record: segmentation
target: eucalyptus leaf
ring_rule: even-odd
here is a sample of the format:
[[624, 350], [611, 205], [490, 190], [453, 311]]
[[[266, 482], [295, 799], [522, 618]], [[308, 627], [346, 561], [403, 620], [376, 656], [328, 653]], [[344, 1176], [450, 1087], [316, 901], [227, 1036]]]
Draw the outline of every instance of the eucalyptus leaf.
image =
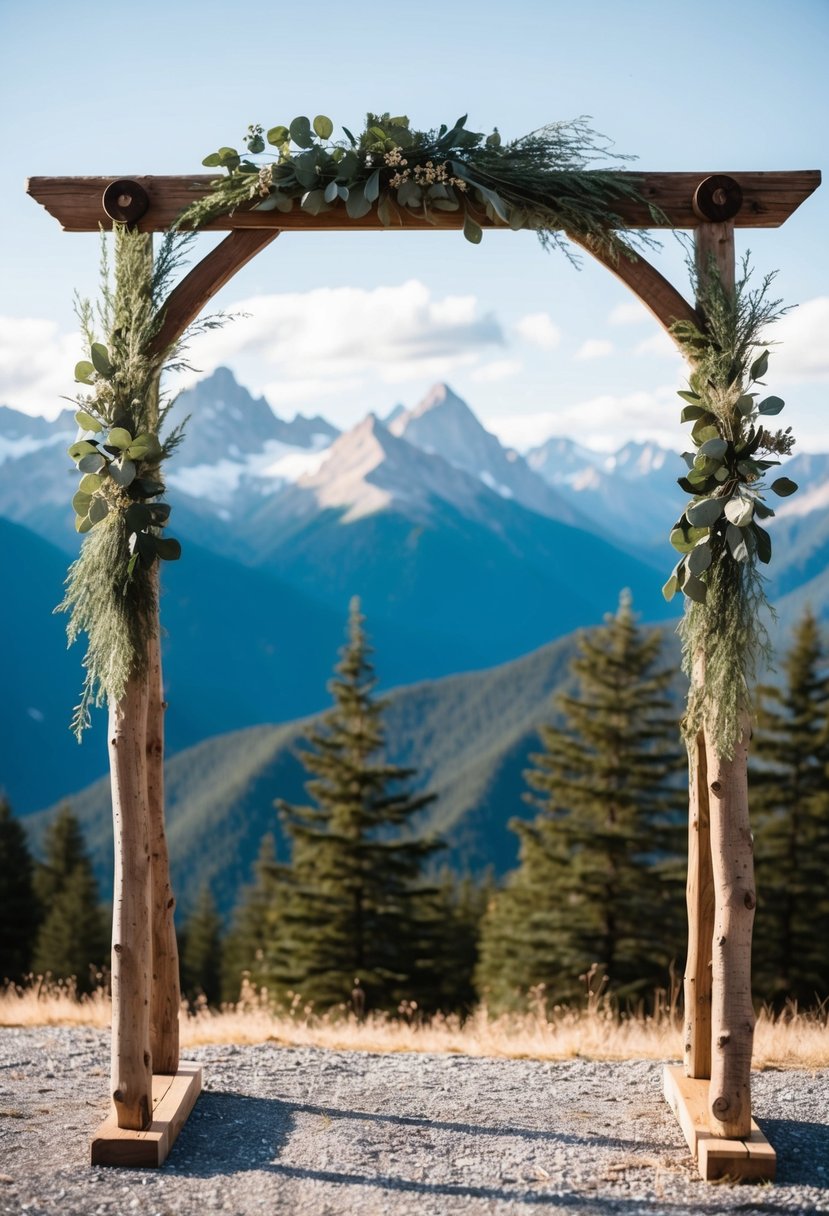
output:
[[304, 194], [301, 201], [301, 208], [311, 215], [316, 215], [326, 208], [325, 192], [319, 189], [315, 189]]
[[740, 528], [747, 526], [751, 522], [754, 512], [754, 502], [750, 499], [746, 499], [739, 495], [736, 495], [725, 504], [724, 511], [725, 516], [729, 522]]
[[334, 202], [338, 198], [339, 188], [336, 181], [332, 180], [327, 184], [323, 193], [325, 202], [330, 203]]
[[129, 530], [136, 533], [140, 532], [153, 523], [152, 507], [145, 503], [135, 502], [130, 504], [125, 513], [125, 519]]
[[738, 411], [743, 418], [747, 418], [753, 413], [755, 406], [754, 397], [745, 393], [739, 397], [736, 403], [736, 407]]
[[114, 373], [114, 369], [110, 361], [108, 350], [103, 344], [97, 343], [92, 343], [90, 352], [95, 371], [108, 380]]
[[77, 514], [85, 516], [88, 512], [89, 507], [91, 500], [91, 494], [79, 490], [74, 495], [72, 501], [72, 505]]
[[364, 186], [364, 191], [366, 199], [372, 203], [378, 198], [380, 186], [380, 169], [375, 169], [366, 182]]
[[78, 461], [78, 470], [85, 474], [99, 474], [106, 464], [104, 457], [98, 451], [84, 456]]
[[712, 560], [712, 551], [708, 541], [703, 541], [696, 545], [689, 554], [687, 560], [688, 568], [692, 576], [698, 576], [710, 567]]
[[722, 515], [724, 503], [723, 498], [705, 498], [692, 504], [685, 511], [690, 524], [696, 526], [712, 526]]
[[91, 495], [95, 493], [101, 487], [103, 479], [97, 473], [89, 472], [82, 478], [79, 484], [79, 492]]
[[218, 153], [211, 153], [202, 160], [202, 165], [206, 167], [221, 167], [221, 158]]
[[166, 561], [174, 561], [179, 559], [181, 555], [181, 544], [176, 538], [156, 538], [156, 550], [159, 557]]
[[268, 130], [266, 136], [268, 143], [274, 146], [279, 147], [287, 142], [290, 138], [290, 131], [285, 125], [278, 125]]
[[684, 583], [682, 589], [684, 594], [695, 603], [704, 603], [707, 595], [707, 589], [705, 583], [695, 576], [689, 574]]
[[483, 232], [479, 224], [467, 213], [464, 221], [463, 234], [467, 241], [476, 245], [481, 243]]
[[109, 471], [112, 478], [120, 487], [125, 488], [131, 485], [135, 478], [136, 474], [136, 465], [131, 461], [124, 459], [120, 463], [115, 462], [110, 465]]
[[311, 130], [311, 125], [309, 119], [304, 116], [299, 116], [292, 121], [290, 125], [289, 132], [291, 140], [299, 147], [304, 148], [309, 148], [313, 146], [314, 142]]
[[701, 418], [706, 412], [704, 408], [696, 404], [689, 404], [684, 407], [681, 412], [681, 422], [686, 422], [695, 421]]
[[93, 498], [89, 508], [89, 519], [94, 524], [101, 522], [109, 512], [109, 505], [106, 499], [100, 495]]
[[776, 396], [770, 396], [760, 402], [757, 407], [759, 414], [767, 416], [777, 415], [783, 410], [785, 403], [782, 399]]
[[126, 456], [135, 460], [156, 460], [160, 458], [162, 453], [161, 445], [156, 435], [148, 432], [138, 434], [126, 449]]
[[82, 534], [90, 531], [93, 526], [93, 522], [88, 515], [83, 515], [77, 514], [75, 520], [75, 527], [77, 532]]
[[674, 597], [679, 589], [679, 585], [676, 575], [672, 574], [663, 586], [662, 589], [662, 594], [666, 601], [670, 602]]
[[350, 219], [358, 219], [368, 214], [372, 210], [372, 205], [370, 201], [366, 199], [362, 186], [358, 185], [352, 188], [346, 203], [346, 211]]
[[157, 554], [157, 541], [155, 537], [145, 532], [139, 532], [135, 534], [135, 549], [141, 560], [144, 565], [149, 566], [155, 561]]
[[769, 351], [765, 350], [751, 365], [750, 372], [750, 378], [754, 381], [756, 381], [766, 374], [768, 368], [769, 356]]
[[701, 446], [699, 450], [699, 454], [708, 458], [719, 461], [725, 456], [728, 448], [728, 444], [726, 440], [720, 437], [707, 439]]
[[786, 497], [797, 491], [798, 485], [790, 479], [786, 477], [780, 477], [771, 484], [771, 489], [779, 496]]
[[152, 498], [164, 492], [165, 487], [162, 481], [145, 477], [141, 477], [134, 480], [131, 487], [133, 495], [137, 494], [144, 498]]
[[116, 449], [123, 450], [127, 449], [133, 442], [133, 437], [127, 429], [119, 427], [113, 427], [108, 434], [107, 445]]
[[313, 121], [313, 127], [314, 131], [321, 140], [329, 140], [334, 130], [333, 122], [326, 115], [317, 115]]
[[691, 552], [694, 547], [694, 542], [690, 541], [681, 527], [675, 527], [670, 534], [670, 542], [677, 551], [684, 554]]
[[75, 365], [74, 374], [75, 381], [85, 384], [90, 384], [94, 383], [95, 371], [95, 367], [90, 361], [82, 360]]
[[678, 390], [677, 395], [684, 400], [690, 403], [697, 403], [702, 400], [698, 393], [688, 390]]
[[756, 541], [757, 555], [759, 559], [763, 564], [769, 564], [772, 554], [772, 542], [769, 534], [755, 522], [752, 525], [752, 532]]
[[78, 410], [75, 414], [75, 420], [79, 427], [88, 432], [99, 433], [104, 429], [102, 424], [90, 414], [83, 410]]

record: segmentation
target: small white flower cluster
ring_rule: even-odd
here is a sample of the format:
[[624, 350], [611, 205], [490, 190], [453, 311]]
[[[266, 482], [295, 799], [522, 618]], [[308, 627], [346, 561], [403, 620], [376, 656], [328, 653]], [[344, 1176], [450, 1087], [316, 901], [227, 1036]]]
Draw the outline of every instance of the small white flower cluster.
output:
[[258, 173], [257, 186], [258, 194], [264, 198], [269, 196], [273, 182], [273, 164], [268, 164], [260, 168]]
[[414, 167], [413, 174], [411, 169], [405, 167], [408, 163], [406, 159], [402, 158], [402, 149], [397, 148], [390, 152], [385, 154], [385, 162], [391, 166], [401, 166], [391, 179], [389, 184], [392, 189], [398, 190], [406, 181], [413, 180], [418, 186], [427, 187], [438, 183], [452, 186], [464, 193], [467, 189], [467, 184], [464, 180], [449, 174], [445, 162], [436, 165], [430, 160], [424, 165], [418, 165]]
[[403, 148], [398, 146], [384, 154], [384, 161], [387, 166], [392, 167], [400, 166], [405, 168], [409, 162], [403, 156]]

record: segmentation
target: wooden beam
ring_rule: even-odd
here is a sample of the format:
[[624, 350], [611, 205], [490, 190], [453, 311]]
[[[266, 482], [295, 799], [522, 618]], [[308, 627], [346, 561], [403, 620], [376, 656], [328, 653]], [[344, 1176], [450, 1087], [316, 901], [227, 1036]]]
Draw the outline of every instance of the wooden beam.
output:
[[735, 1182], [752, 1181], [773, 1182], [776, 1172], [776, 1152], [753, 1120], [749, 1134], [739, 1139], [724, 1139], [711, 1133], [709, 1126], [709, 1084], [708, 1080], [685, 1077], [682, 1067], [665, 1066], [663, 1077], [664, 1096], [675, 1114], [704, 1181], [730, 1180]]
[[[613, 204], [624, 225], [631, 228], [696, 228], [701, 222], [692, 205], [697, 186], [713, 172], [658, 173], [641, 171], [635, 174], [645, 203], [622, 199]], [[738, 227], [779, 227], [821, 183], [820, 171], [800, 171], [727, 173], [741, 185], [743, 204], [734, 221]], [[106, 188], [120, 175], [90, 177], [30, 177], [26, 191], [69, 231], [97, 231], [100, 225], [109, 226], [111, 222], [103, 208], [102, 197]], [[350, 220], [341, 204], [315, 217], [297, 207], [290, 213], [239, 209], [206, 225], [207, 230], [230, 230], [248, 228], [293, 231], [384, 230], [375, 210], [359, 220]], [[183, 210], [210, 190], [214, 175], [133, 176], [129, 180], [136, 182], [147, 192], [150, 207], [137, 226], [144, 231], [168, 230]], [[463, 215], [456, 213], [438, 213], [429, 220], [402, 209], [402, 225], [407, 230], [457, 229], [463, 225]], [[503, 226], [484, 219], [481, 224], [486, 228]], [[651, 206], [664, 213], [664, 218], [654, 218]]]
[[621, 255], [613, 256], [604, 250], [596, 247], [588, 240], [568, 232], [568, 239], [586, 250], [631, 290], [666, 330], [672, 339], [671, 328], [677, 320], [688, 321], [703, 330], [704, 324], [701, 315], [661, 273], [639, 254], [633, 259]]
[[163, 352], [174, 344], [213, 296], [249, 261], [279, 235], [279, 230], [232, 231], [223, 241], [200, 261], [171, 292], [164, 307], [164, 317], [161, 328], [152, 345], [153, 353]]
[[202, 1070], [198, 1065], [182, 1064], [175, 1075], [155, 1075], [152, 1079], [153, 1107], [152, 1122], [145, 1131], [131, 1131], [119, 1128], [114, 1118], [107, 1119], [98, 1129], [91, 1142], [91, 1164], [116, 1166], [157, 1168], [162, 1165], [192, 1109], [202, 1088]]

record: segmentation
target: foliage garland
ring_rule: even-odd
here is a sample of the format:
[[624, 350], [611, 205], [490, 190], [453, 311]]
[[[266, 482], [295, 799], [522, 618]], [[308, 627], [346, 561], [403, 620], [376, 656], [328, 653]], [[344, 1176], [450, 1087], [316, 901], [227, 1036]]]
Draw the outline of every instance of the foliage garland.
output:
[[[89, 390], [76, 397], [79, 436], [67, 450], [82, 477], [73, 499], [76, 528], [84, 537], [79, 557], [69, 569], [64, 600], [55, 611], [68, 613], [67, 633], [70, 646], [83, 631], [88, 639], [82, 695], [73, 715], [72, 728], [79, 740], [89, 722], [91, 706], [122, 697], [128, 680], [145, 669], [148, 641], [156, 631], [157, 581], [153, 570], [159, 559], [176, 560], [182, 551], [178, 540], [161, 536], [170, 514], [170, 506], [159, 500], [165, 488], [160, 466], [180, 442], [183, 428], [174, 429], [162, 443], [158, 435], [171, 404], [160, 397], [159, 380], [163, 368], [183, 367], [177, 349], [155, 352], [154, 345], [163, 317], [162, 307], [170, 280], [182, 261], [191, 237], [166, 233], [154, 261], [148, 237], [116, 224], [113, 274], [104, 238], [101, 268], [101, 300], [96, 310], [89, 301], [78, 301], [77, 312], [90, 357], [76, 364], [75, 380]], [[108, 334], [108, 346], [96, 340], [96, 329]], [[216, 322], [208, 319], [200, 328], [209, 328]]]
[[[689, 389], [678, 392], [685, 403], [680, 420], [693, 423], [691, 434], [694, 450], [682, 453], [689, 470], [677, 483], [693, 497], [669, 535], [672, 545], [681, 555], [662, 592], [668, 601], [680, 590], [685, 598], [685, 613], [679, 629], [683, 643], [683, 666], [691, 681], [684, 730], [691, 739], [704, 724], [722, 757], [730, 759], [741, 736], [744, 716], [753, 712], [752, 691], [758, 663], [771, 659], [765, 617], [771, 613], [759, 564], [770, 563], [772, 540], [759, 521], [775, 516], [764, 498], [764, 475], [791, 452], [795, 441], [791, 429], [771, 431], [765, 421], [784, 409], [783, 399], [758, 392], [768, 368], [769, 351], [764, 345], [764, 329], [784, 313], [780, 300], [768, 298], [773, 275], [766, 276], [758, 288], [750, 288], [751, 273], [746, 257], [733, 294], [726, 291], [713, 262], [702, 275], [692, 266], [692, 276], [706, 328], [704, 333], [687, 321], [676, 324], [673, 331], [693, 369]], [[797, 491], [795, 482], [780, 476], [769, 488], [783, 498]], [[705, 657], [704, 677], [694, 676], [694, 660], [699, 654]]]
[[[630, 252], [633, 243], [649, 244], [647, 236], [628, 234], [612, 206], [617, 200], [641, 199], [636, 176], [619, 168], [590, 168], [598, 161], [626, 162], [632, 158], [613, 152], [607, 139], [590, 128], [585, 118], [550, 124], [521, 138], [503, 144], [497, 128], [489, 136], [466, 129], [467, 116], [431, 131], [412, 130], [408, 117], [368, 114], [365, 129], [357, 136], [344, 126], [345, 140], [330, 142], [335, 127], [328, 116], [300, 117], [268, 129], [252, 123], [244, 139], [248, 157], [231, 147], [222, 147], [203, 159], [204, 166], [225, 169], [228, 175], [212, 183], [212, 191], [185, 212], [178, 223], [198, 227], [239, 207], [290, 212], [296, 204], [312, 216], [344, 205], [347, 217], [357, 220], [375, 209], [385, 227], [401, 222], [401, 212], [416, 213], [433, 222], [439, 213], [463, 211], [465, 237], [475, 245], [482, 240], [481, 218], [516, 229], [535, 229], [544, 247], [557, 247], [573, 258], [561, 232], [573, 231], [615, 254]], [[266, 141], [276, 152], [269, 160], [252, 160], [266, 152]]]

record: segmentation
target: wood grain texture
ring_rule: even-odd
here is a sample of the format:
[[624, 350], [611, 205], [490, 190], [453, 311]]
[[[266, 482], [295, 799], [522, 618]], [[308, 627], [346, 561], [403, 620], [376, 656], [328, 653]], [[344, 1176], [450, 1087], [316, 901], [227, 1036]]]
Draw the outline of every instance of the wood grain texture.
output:
[[685, 1030], [684, 1035], [684, 1063], [686, 1075], [693, 1078], [709, 1078], [711, 1069], [712, 945], [714, 922], [714, 891], [711, 861], [709, 807], [705, 742], [703, 733], [699, 732], [689, 746], [689, 794], [688, 867], [686, 893], [688, 921], [688, 946], [684, 979]]
[[[737, 227], [776, 227], [782, 224], [820, 184], [821, 176], [818, 170], [767, 172], [710, 171], [666, 173], [640, 171], [635, 175], [645, 203], [621, 199], [613, 205], [625, 227], [637, 228], [696, 228], [700, 222], [692, 207], [693, 195], [700, 182], [716, 172], [723, 172], [740, 183], [745, 201], [735, 220]], [[147, 191], [151, 207], [137, 226], [144, 231], [166, 231], [186, 207], [210, 190], [213, 175], [152, 176], [116, 173], [108, 176], [86, 177], [31, 177], [27, 183], [26, 191], [69, 231], [97, 231], [100, 225], [111, 226], [102, 204], [103, 191], [117, 178], [133, 179]], [[205, 227], [209, 230], [252, 228], [289, 231], [384, 230], [374, 210], [360, 220], [349, 220], [342, 205], [314, 217], [296, 207], [290, 214], [239, 209], [231, 215], [218, 218]], [[458, 229], [463, 226], [463, 214], [441, 212], [430, 220], [403, 210], [402, 226], [408, 230]], [[650, 207], [658, 208], [664, 215], [655, 219]], [[505, 227], [484, 219], [483, 227]]]
[[121, 700], [110, 704], [108, 733], [114, 836], [114, 876], [112, 942], [112, 1018], [111, 1095], [119, 1128], [141, 1130], [149, 1126], [151, 1115], [152, 1064], [150, 1048], [151, 943], [150, 932], [150, 909], [151, 891], [149, 829], [147, 810], [146, 743], [148, 692], [146, 677], [132, 677]]
[[751, 946], [756, 897], [754, 885], [753, 844], [749, 821], [747, 772], [750, 724], [746, 714], [741, 724], [743, 733], [731, 760], [721, 759], [709, 738], [706, 742], [712, 861], [715, 897], [715, 918], [712, 955], [712, 1053], [710, 1094], [712, 1130], [725, 1137], [742, 1138], [751, 1134], [750, 1074], [755, 1020], [751, 991]]
[[91, 1164], [139, 1168], [143, 1167], [156, 1168], [162, 1165], [195, 1104], [202, 1087], [202, 1070], [198, 1065], [182, 1064], [174, 1076], [153, 1076], [152, 1083], [153, 1110], [151, 1125], [145, 1131], [132, 1131], [120, 1128], [113, 1118], [106, 1120], [98, 1129], [92, 1139], [90, 1148]]
[[[164, 790], [164, 716], [165, 710], [160, 643], [160, 623], [156, 617], [156, 631], [148, 641], [148, 699], [146, 745], [147, 795], [150, 847], [151, 881], [151, 931], [152, 979], [150, 1013], [150, 1047], [154, 1074], [174, 1075], [179, 1063], [179, 1029], [180, 989], [178, 948], [174, 920], [175, 901], [172, 888], [165, 823]], [[158, 562], [152, 572], [156, 593], [156, 613], [158, 604]]]
[[776, 1174], [776, 1152], [755, 1122], [751, 1122], [750, 1131], [746, 1137], [724, 1139], [711, 1133], [708, 1121], [709, 1097], [709, 1082], [704, 1079], [688, 1078], [681, 1067], [665, 1066], [663, 1073], [663, 1090], [665, 1098], [676, 1117], [704, 1181], [732, 1180], [736, 1182], [751, 1181], [773, 1181]]

